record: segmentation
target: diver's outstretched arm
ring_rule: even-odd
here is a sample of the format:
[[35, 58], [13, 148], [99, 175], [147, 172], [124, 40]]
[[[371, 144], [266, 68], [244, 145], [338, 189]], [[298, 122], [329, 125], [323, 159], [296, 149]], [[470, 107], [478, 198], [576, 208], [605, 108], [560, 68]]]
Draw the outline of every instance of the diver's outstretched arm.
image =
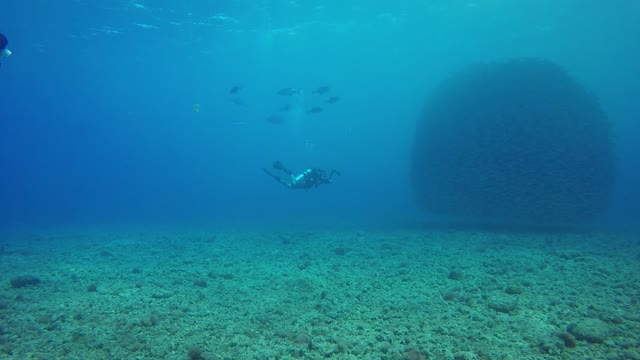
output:
[[289, 187], [289, 184], [285, 183], [287, 182], [282, 181], [280, 177], [272, 173], [268, 170], [265, 168], [263, 168], [263, 171], [267, 174], [273, 178], [278, 182], [283, 185], [287, 187]]

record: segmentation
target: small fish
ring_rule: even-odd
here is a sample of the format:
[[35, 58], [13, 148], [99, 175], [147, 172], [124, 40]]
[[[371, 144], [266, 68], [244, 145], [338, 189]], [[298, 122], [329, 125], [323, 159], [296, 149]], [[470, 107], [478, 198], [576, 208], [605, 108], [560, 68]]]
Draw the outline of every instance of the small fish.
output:
[[293, 106], [290, 104], [285, 104], [287, 105], [283, 105], [280, 109], [280, 111], [288, 112], [289, 111], [293, 109]]
[[284, 89], [280, 89], [277, 93], [278, 95], [285, 96], [299, 95], [301, 94], [301, 90], [300, 89], [290, 88], [282, 88]]
[[316, 106], [314, 107], [313, 107], [307, 112], [313, 114], [318, 114], [322, 112], [323, 112], [323, 108]]
[[340, 101], [340, 97], [336, 96], [334, 96], [330, 97], [326, 102], [329, 104], [333, 104], [336, 103]]
[[199, 113], [200, 109], [200, 104], [196, 103], [193, 106], [193, 110], [195, 113]]
[[284, 122], [284, 118], [282, 116], [278, 115], [271, 115], [264, 120], [266, 121], [273, 124], [281, 124]]
[[238, 92], [241, 88], [241, 87], [236, 85], [231, 88], [230, 87], [229, 94], [233, 95], [238, 93]]
[[321, 86], [317, 88], [312, 92], [312, 94], [321, 95], [328, 93], [330, 91], [330, 87], [328, 86]]

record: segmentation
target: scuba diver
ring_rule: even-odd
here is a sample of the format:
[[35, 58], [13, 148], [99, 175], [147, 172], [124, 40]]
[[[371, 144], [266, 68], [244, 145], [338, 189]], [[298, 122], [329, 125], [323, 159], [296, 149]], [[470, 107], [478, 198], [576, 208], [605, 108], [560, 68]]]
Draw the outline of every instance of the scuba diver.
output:
[[8, 41], [6, 37], [1, 33], [0, 34], [0, 66], [2, 65], [1, 61], [6, 58], [7, 58], [12, 54], [10, 50], [8, 48]]
[[281, 179], [281, 177], [264, 168], [263, 169], [267, 174], [283, 185], [291, 189], [309, 189], [313, 187], [316, 187], [322, 184], [327, 184], [331, 183], [331, 179], [334, 174], [340, 176], [341, 174], [336, 170], [332, 170], [327, 174], [326, 170], [314, 168], [305, 170], [305, 171], [298, 175], [294, 175], [293, 171], [287, 168], [279, 161], [275, 161], [273, 164], [273, 168], [284, 173], [290, 177], [290, 181], [285, 181]]

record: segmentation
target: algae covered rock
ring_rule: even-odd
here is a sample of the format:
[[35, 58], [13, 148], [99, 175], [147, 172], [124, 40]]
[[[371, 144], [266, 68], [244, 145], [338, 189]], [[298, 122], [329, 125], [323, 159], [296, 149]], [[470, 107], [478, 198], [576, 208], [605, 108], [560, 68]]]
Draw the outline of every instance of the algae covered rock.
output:
[[11, 286], [14, 288], [21, 288], [38, 285], [41, 281], [40, 279], [34, 276], [30, 275], [27, 275], [23, 276], [19, 276], [13, 277], [10, 281]]
[[578, 340], [584, 340], [591, 343], [603, 343], [610, 335], [611, 330], [608, 324], [598, 319], [585, 319], [573, 325], [569, 328], [569, 332]]
[[514, 224], [570, 224], [590, 222], [606, 210], [611, 196], [615, 173], [613, 145], [609, 122], [596, 97], [570, 76], [565, 69], [551, 62], [537, 59], [517, 59], [508, 61], [474, 65], [450, 77], [441, 84], [427, 101], [416, 130], [411, 162], [414, 193], [418, 203], [431, 213], [442, 216]]

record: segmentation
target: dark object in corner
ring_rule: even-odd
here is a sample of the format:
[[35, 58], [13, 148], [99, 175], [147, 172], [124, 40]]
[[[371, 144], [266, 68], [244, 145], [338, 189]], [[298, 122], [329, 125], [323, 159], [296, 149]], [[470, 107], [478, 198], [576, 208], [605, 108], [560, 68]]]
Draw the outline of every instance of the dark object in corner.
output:
[[34, 276], [26, 275], [28, 276], [19, 276], [15, 277], [10, 280], [10, 283], [13, 288], [23, 288], [29, 286], [33, 286], [37, 285], [41, 282], [40, 279]]

